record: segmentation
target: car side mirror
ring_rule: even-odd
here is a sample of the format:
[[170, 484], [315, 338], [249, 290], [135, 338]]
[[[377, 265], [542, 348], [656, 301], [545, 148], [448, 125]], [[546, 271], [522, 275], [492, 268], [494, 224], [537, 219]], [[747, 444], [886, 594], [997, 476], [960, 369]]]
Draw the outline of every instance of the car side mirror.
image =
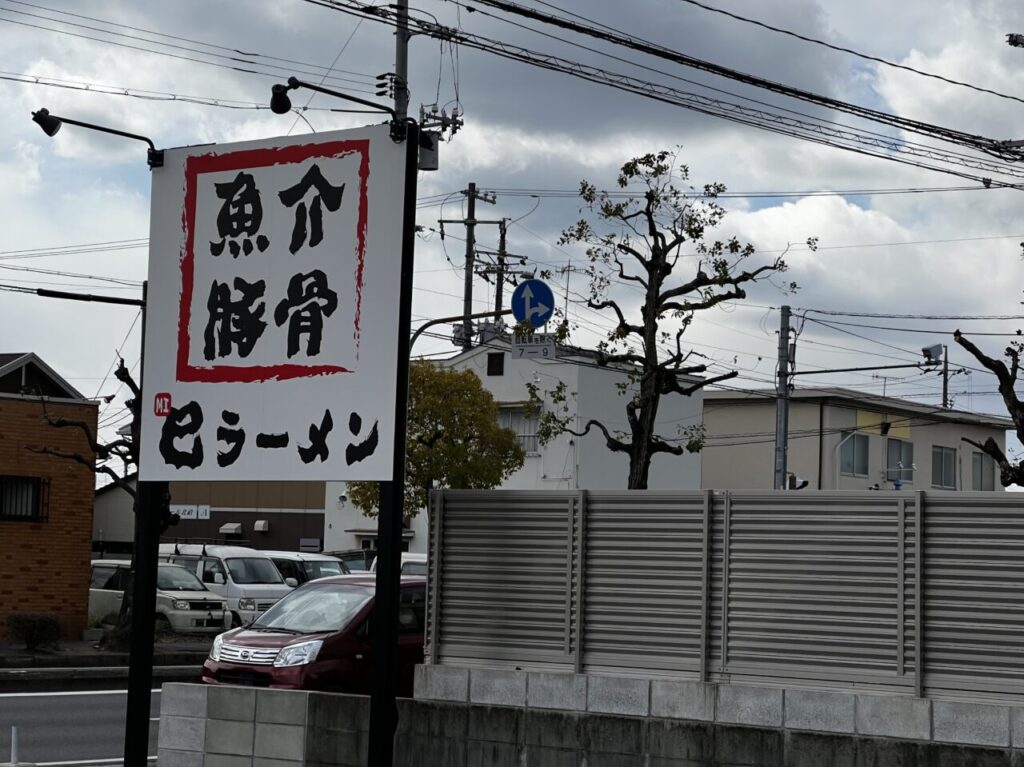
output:
[[223, 585], [225, 582], [225, 576], [221, 573], [213, 573], [213, 583], [219, 585]]
[[293, 588], [297, 587], [299, 585], [297, 579], [293, 577], [287, 577], [283, 580], [285, 580], [285, 584]]

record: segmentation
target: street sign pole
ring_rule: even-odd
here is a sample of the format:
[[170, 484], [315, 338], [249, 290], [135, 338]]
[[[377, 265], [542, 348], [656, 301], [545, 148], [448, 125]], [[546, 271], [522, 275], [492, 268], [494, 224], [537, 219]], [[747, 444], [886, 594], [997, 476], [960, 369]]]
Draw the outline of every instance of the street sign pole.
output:
[[406, 153], [398, 330], [396, 342], [397, 376], [394, 427], [393, 474], [391, 480], [380, 483], [377, 539], [376, 592], [371, 622], [372, 660], [372, 683], [367, 760], [368, 767], [389, 767], [393, 764], [394, 738], [398, 717], [395, 692], [395, 674], [397, 662], [398, 612], [404, 496], [411, 319], [414, 259], [416, 194], [419, 130], [416, 122], [408, 121], [406, 131]]

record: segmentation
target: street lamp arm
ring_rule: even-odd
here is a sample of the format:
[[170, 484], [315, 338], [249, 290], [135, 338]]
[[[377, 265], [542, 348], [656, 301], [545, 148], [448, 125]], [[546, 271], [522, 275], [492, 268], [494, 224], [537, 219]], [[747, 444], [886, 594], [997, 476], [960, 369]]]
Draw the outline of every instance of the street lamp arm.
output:
[[[305, 88], [363, 105], [380, 111], [389, 113], [394, 121], [398, 122], [398, 118], [395, 110], [390, 107], [344, 93], [329, 89], [319, 85], [299, 80], [293, 76], [288, 78], [286, 90], [293, 90], [301, 87]], [[275, 91], [280, 88], [283, 86], [274, 86]]]
[[97, 302], [121, 305], [127, 305], [141, 307], [145, 307], [146, 303], [144, 299], [135, 299], [112, 296], [76, 293], [46, 289], [36, 289], [35, 293], [42, 297], [56, 298], [81, 301]]
[[48, 109], [42, 108], [32, 114], [32, 120], [38, 124], [47, 135], [53, 137], [64, 123], [100, 132], [119, 136], [145, 142], [148, 146], [147, 161], [150, 168], [163, 167], [163, 150], [157, 150], [152, 140], [144, 136], [123, 131], [116, 129], [51, 114]]

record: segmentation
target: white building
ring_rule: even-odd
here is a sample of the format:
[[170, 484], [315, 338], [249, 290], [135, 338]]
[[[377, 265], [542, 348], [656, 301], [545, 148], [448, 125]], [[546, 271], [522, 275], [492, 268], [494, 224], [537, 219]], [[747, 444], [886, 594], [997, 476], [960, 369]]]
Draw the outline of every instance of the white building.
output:
[[[507, 479], [502, 489], [560, 490], [573, 489], [627, 489], [629, 455], [609, 451], [602, 433], [593, 429], [581, 439], [565, 433], [546, 445], [540, 445], [537, 436], [539, 413], [530, 412], [528, 384], [533, 383], [544, 397], [544, 408], [554, 408], [550, 394], [563, 382], [574, 430], [581, 431], [590, 418], [601, 421], [611, 432], [628, 432], [625, 412], [626, 396], [619, 389], [629, 383], [626, 370], [597, 366], [594, 353], [568, 348], [559, 349], [559, 359], [516, 359], [508, 342], [496, 337], [482, 345], [438, 363], [459, 370], [472, 370], [499, 405], [501, 424], [514, 430], [527, 455], [523, 467]], [[377, 521], [365, 517], [348, 502], [343, 483], [328, 483], [324, 550], [335, 551], [372, 546]], [[701, 455], [688, 453], [680, 456], [660, 454], [653, 457], [649, 478], [649, 489], [699, 489], [701, 476]], [[704, 397], [700, 389], [691, 396], [669, 395], [661, 399], [658, 416], [658, 434], [667, 439], [682, 438], [682, 430], [701, 424]], [[405, 538], [411, 552], [425, 552], [427, 544], [427, 514], [422, 511], [412, 522]]]
[[[501, 486], [506, 489], [626, 489], [629, 461], [627, 454], [609, 451], [602, 433], [594, 429], [581, 439], [565, 433], [545, 446], [540, 446], [536, 437], [539, 415], [529, 416], [527, 384], [533, 383], [544, 396], [544, 408], [554, 408], [550, 395], [560, 382], [565, 384], [574, 431], [582, 431], [589, 419], [599, 420], [612, 432], [628, 432], [625, 410], [627, 396], [620, 392], [620, 387], [629, 383], [627, 372], [619, 368], [598, 366], [593, 352], [562, 347], [558, 359], [517, 359], [512, 353], [510, 343], [500, 339], [491, 339], [488, 343], [444, 361], [447, 366], [474, 371], [499, 405], [503, 424], [515, 430], [527, 454], [525, 465]], [[659, 454], [653, 457], [649, 478], [649, 489], [696, 489], [700, 487], [701, 458], [699, 453], [678, 456]], [[659, 435], [667, 439], [677, 438], [685, 428], [699, 425], [702, 419], [703, 395], [699, 389], [691, 396], [668, 395], [661, 399], [657, 422]]]

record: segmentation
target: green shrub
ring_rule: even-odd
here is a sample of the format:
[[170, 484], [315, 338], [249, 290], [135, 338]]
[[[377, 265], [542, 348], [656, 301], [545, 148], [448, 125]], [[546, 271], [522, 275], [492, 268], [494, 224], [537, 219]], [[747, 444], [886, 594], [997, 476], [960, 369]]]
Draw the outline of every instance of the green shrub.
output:
[[7, 620], [8, 635], [13, 639], [23, 641], [27, 650], [35, 650], [42, 647], [57, 647], [62, 634], [61, 625], [58, 615], [51, 613], [12, 613]]

